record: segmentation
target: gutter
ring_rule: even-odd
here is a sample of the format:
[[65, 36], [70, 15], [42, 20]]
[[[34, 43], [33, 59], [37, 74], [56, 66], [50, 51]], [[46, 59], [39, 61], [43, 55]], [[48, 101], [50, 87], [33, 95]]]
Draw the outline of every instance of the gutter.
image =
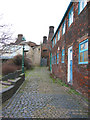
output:
[[69, 10], [73, 3], [74, 2], [70, 2], [70, 3], [62, 19], [58, 27], [51, 40], [52, 41], [55, 36], [57, 32], [64, 20]]

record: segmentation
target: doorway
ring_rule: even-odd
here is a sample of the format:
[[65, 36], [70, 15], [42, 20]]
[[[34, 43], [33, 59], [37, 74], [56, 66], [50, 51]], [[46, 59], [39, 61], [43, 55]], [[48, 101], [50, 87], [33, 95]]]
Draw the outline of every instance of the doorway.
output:
[[68, 48], [68, 83], [71, 84], [72, 84], [73, 80], [73, 74], [72, 70], [73, 72], [72, 65], [72, 46]]

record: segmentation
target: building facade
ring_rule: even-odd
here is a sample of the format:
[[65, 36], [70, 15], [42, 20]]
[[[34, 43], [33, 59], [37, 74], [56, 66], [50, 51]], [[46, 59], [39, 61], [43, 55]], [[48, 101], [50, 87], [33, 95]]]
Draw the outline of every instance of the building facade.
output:
[[49, 55], [47, 43], [47, 36], [43, 36], [43, 43], [41, 45], [41, 66], [48, 66], [49, 64], [48, 59], [49, 61]]
[[88, 53], [89, 49], [89, 35], [90, 37], [89, 30], [90, 29], [89, 22], [89, 13], [90, 7], [89, 9], [90, 2], [82, 2], [82, 0], [79, 2], [70, 2], [70, 3], [65, 13], [63, 18], [58, 27], [51, 40], [52, 44], [51, 50], [51, 54], [50, 56], [52, 60], [51, 61], [51, 70], [54, 75], [59, 78], [64, 82], [86, 96], [88, 95], [88, 83], [89, 77], [88, 79], [89, 69], [89, 57]]
[[49, 60], [50, 56], [51, 46], [52, 46], [51, 41], [52, 36], [53, 38], [54, 32], [54, 26], [49, 26], [49, 31], [48, 38], [47, 40], [47, 36], [43, 36], [43, 44], [41, 44], [41, 66], [49, 66], [49, 70], [50, 68], [50, 58]]
[[36, 44], [33, 42], [27, 42], [27, 44], [28, 44], [30, 48], [28, 52], [26, 52], [26, 57], [28, 57], [31, 61], [33, 66], [40, 66], [41, 60], [41, 46]]
[[[15, 56], [21, 54], [22, 56], [23, 52], [23, 47], [24, 46], [20, 45], [22, 41], [23, 35], [22, 34], [18, 34], [18, 38], [16, 39], [15, 43], [11, 43], [7, 45], [3, 48], [2, 53], [0, 56], [0, 60], [1, 58], [3, 61], [7, 61], [6, 60], [14, 58]], [[24, 51], [25, 58], [26, 57], [30, 59], [30, 62], [32, 62], [32, 65], [35, 66], [40, 66], [41, 58], [41, 46], [36, 44], [36, 43], [29, 41], [30, 42], [25, 42]]]

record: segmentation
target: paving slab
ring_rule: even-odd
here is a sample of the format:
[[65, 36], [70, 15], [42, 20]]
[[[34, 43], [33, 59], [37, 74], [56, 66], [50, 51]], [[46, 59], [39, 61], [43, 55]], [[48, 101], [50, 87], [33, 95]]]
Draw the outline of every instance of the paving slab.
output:
[[47, 67], [36, 67], [31, 71], [30, 71], [23, 84], [16, 94], [10, 99], [5, 103], [3, 104], [2, 115], [5, 118], [88, 118], [88, 113], [87, 104], [85, 104], [79, 101], [78, 98], [73, 95], [69, 94], [65, 88], [65, 87], [57, 83], [53, 83], [53, 82], [49, 75], [50, 73]]

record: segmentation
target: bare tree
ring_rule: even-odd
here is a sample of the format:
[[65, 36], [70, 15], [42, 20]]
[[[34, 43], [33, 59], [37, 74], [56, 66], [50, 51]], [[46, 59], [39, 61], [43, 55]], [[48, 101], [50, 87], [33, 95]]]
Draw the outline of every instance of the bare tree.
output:
[[[14, 40], [12, 38], [13, 33], [11, 31], [12, 25], [8, 25], [0, 23], [0, 53], [2, 53], [2, 52], [7, 45]], [[0, 15], [0, 21], [2, 19], [2, 15]]]
[[12, 34], [14, 34], [10, 32], [12, 31], [10, 30], [12, 26], [13, 25], [0, 25], [0, 43], [4, 44], [4, 45], [9, 43], [12, 42], [13, 38], [12, 40]]

